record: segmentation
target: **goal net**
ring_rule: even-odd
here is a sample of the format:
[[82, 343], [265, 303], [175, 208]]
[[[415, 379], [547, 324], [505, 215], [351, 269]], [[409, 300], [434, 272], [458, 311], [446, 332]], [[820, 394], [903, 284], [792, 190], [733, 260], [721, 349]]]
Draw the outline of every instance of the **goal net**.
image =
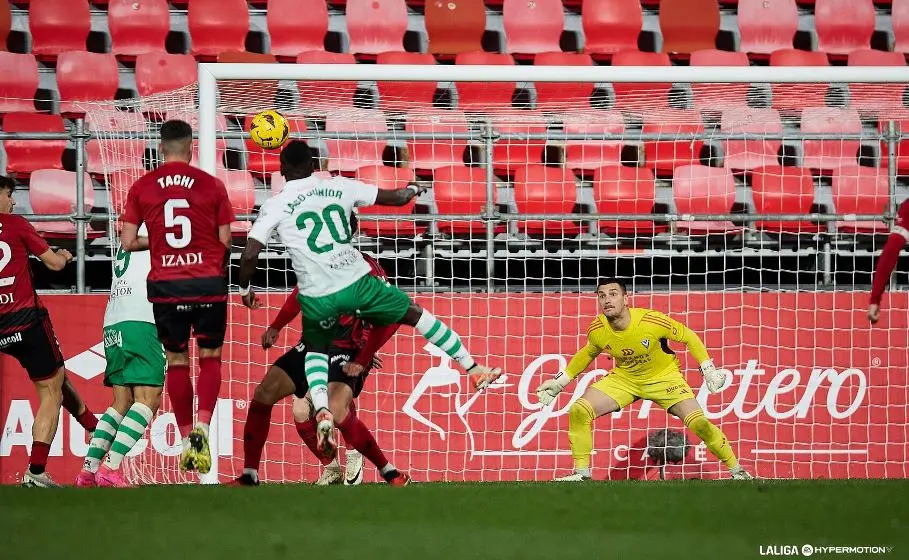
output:
[[[558, 372], [582, 344], [596, 309], [596, 279], [615, 276], [628, 281], [631, 306], [657, 309], [682, 321], [701, 336], [717, 364], [731, 372], [731, 383], [721, 393], [709, 395], [693, 360], [679, 344], [671, 343], [706, 415], [722, 428], [745, 467], [761, 477], [906, 477], [908, 298], [900, 291], [887, 296], [883, 321], [871, 329], [864, 315], [871, 273], [905, 189], [899, 177], [908, 161], [899, 132], [907, 115], [902, 96], [909, 76], [903, 68], [812, 68], [810, 73], [778, 68], [442, 67], [223, 64], [200, 66], [200, 84], [179, 91], [89, 109], [88, 125], [97, 136], [113, 215], [119, 211], [130, 183], [156, 164], [156, 142], [136, 139], [165, 119], [182, 117], [200, 131], [196, 160], [224, 181], [239, 219], [235, 225], [230, 284], [236, 284], [237, 257], [258, 206], [283, 187], [277, 152], [261, 150], [244, 135], [247, 120], [259, 111], [275, 108], [289, 119], [293, 138], [304, 139], [320, 153], [321, 173], [351, 177], [392, 189], [416, 179], [430, 188], [413, 205], [399, 208], [361, 208], [356, 247], [379, 260], [392, 281], [456, 330], [477, 361], [503, 367], [507, 375], [480, 395], [471, 391], [466, 376], [447, 357], [405, 326], [380, 352], [383, 367], [371, 373], [358, 403], [359, 413], [393, 463], [419, 481], [548, 480], [573, 468], [567, 437], [569, 403], [613, 366], [604, 353], [551, 407], [541, 407], [533, 393], [539, 383]], [[265, 308], [250, 313], [233, 294], [224, 357], [224, 382], [212, 440], [218, 459], [208, 481], [225, 481], [241, 472], [246, 405], [270, 364], [300, 339], [300, 322], [293, 321], [267, 353], [259, 340], [296, 281], [284, 248], [273, 242], [262, 259], [254, 283], [264, 295]], [[683, 440], [683, 423], [647, 401], [595, 421], [594, 478], [716, 478], [728, 475], [697, 438], [687, 432], [688, 446], [663, 455], [646, 442]], [[295, 432], [289, 399], [276, 406], [260, 473], [265, 481], [291, 482], [316, 479], [320, 468]], [[128, 463], [136, 481], [180, 481], [174, 422], [160, 421], [152, 444]], [[685, 457], [660, 469], [659, 456]]]

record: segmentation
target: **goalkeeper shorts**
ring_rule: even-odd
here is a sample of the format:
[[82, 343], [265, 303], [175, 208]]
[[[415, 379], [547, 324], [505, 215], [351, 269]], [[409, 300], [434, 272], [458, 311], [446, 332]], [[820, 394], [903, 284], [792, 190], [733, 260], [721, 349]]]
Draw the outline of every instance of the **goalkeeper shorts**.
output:
[[664, 409], [668, 409], [682, 401], [695, 397], [694, 393], [680, 371], [671, 371], [665, 374], [657, 376], [643, 376], [636, 378], [625, 374], [611, 373], [590, 386], [614, 399], [621, 409], [639, 399], [649, 400], [659, 405]]

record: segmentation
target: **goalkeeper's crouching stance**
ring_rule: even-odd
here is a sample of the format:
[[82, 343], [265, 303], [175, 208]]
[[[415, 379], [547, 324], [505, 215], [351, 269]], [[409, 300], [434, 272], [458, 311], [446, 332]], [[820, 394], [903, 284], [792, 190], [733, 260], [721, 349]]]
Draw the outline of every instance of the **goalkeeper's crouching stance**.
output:
[[592, 423], [596, 418], [619, 410], [639, 399], [651, 400], [682, 420], [686, 426], [699, 437], [713, 454], [728, 467], [733, 479], [750, 480], [752, 476], [740, 466], [728, 440], [721, 430], [706, 418], [690, 387], [681, 373], [679, 361], [668, 345], [668, 340], [684, 343], [700, 365], [709, 391], [715, 393], [722, 389], [727, 375], [715, 367], [702, 341], [686, 326], [657, 311], [627, 307], [627, 288], [621, 280], [605, 279], [598, 283], [597, 296], [601, 312], [588, 327], [587, 344], [575, 354], [564, 371], [541, 385], [536, 392], [542, 404], [549, 405], [571, 380], [583, 372], [601, 352], [605, 352], [615, 360], [615, 366], [608, 375], [590, 386], [569, 408], [569, 440], [574, 462], [574, 473], [555, 480], [564, 481], [581, 481], [591, 478], [590, 461], [593, 444]]

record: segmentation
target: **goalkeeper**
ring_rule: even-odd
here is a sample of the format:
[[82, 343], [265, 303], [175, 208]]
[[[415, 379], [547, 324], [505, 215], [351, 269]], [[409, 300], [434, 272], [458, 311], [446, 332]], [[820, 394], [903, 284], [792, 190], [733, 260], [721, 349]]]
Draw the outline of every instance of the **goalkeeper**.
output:
[[587, 344], [575, 354], [564, 371], [537, 388], [537, 395], [543, 405], [550, 405], [569, 382], [583, 372], [600, 353], [605, 352], [616, 361], [611, 373], [590, 386], [569, 408], [569, 440], [574, 462], [574, 473], [555, 480], [562, 481], [583, 481], [591, 478], [590, 459], [593, 446], [592, 423], [595, 418], [617, 411], [639, 399], [651, 400], [678, 418], [705, 443], [708, 449], [729, 468], [733, 479], [748, 480], [752, 478], [739, 464], [727, 438], [720, 429], [706, 418], [690, 387], [681, 373], [679, 360], [667, 344], [669, 340], [684, 343], [698, 361], [710, 393], [722, 390], [726, 380], [725, 373], [716, 369], [699, 337], [682, 324], [657, 311], [627, 307], [627, 288], [621, 280], [606, 279], [599, 282], [596, 292], [601, 313], [593, 321], [587, 330]]

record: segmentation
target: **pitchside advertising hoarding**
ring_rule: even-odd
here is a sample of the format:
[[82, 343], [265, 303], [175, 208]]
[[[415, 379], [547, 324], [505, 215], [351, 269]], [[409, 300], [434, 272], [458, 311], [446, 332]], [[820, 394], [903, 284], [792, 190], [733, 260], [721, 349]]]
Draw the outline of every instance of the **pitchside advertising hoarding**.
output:
[[[892, 294], [883, 321], [872, 329], [864, 316], [866, 293], [768, 293], [694, 292], [633, 295], [632, 305], [667, 311], [703, 337], [716, 363], [732, 372], [732, 383], [719, 394], [709, 396], [692, 360], [680, 351], [686, 374], [707, 414], [728, 435], [744, 465], [761, 477], [906, 477], [909, 452], [907, 416], [909, 333], [906, 294]], [[568, 405], [592, 382], [607, 372], [612, 363], [603, 356], [549, 408], [540, 407], [533, 393], [539, 382], [561, 369], [579, 345], [596, 308], [593, 294], [439, 294], [416, 298], [457, 330], [474, 355], [504, 368], [506, 375], [482, 394], [472, 393], [465, 375], [448, 358], [404, 327], [382, 351], [383, 367], [371, 375], [358, 403], [360, 414], [397, 466], [408, 470], [416, 480], [545, 480], [570, 471], [572, 463], [566, 434]], [[232, 304], [222, 387], [212, 439], [218, 455], [218, 477], [223, 483], [242, 468], [242, 432], [248, 400], [269, 363], [281, 354], [283, 347], [264, 352], [258, 345], [262, 330], [285, 297], [276, 293], [266, 298], [267, 308], [253, 312]], [[43, 298], [51, 314], [72, 381], [92, 409], [99, 414], [109, 405], [109, 391], [102, 386], [104, 362], [101, 329], [105, 296], [50, 296]], [[594, 478], [655, 478], [657, 470], [646, 455], [647, 434], [667, 427], [684, 433], [683, 424], [648, 402], [640, 402], [595, 423]], [[37, 402], [30, 381], [16, 362], [3, 357], [0, 374], [0, 481], [13, 484], [26, 466]], [[288, 401], [277, 406], [261, 472], [268, 481], [315, 480], [318, 465], [298, 441]], [[161, 411], [129, 460], [129, 468], [141, 481], [190, 481], [176, 472], [179, 443], [166, 397]], [[51, 451], [49, 469], [61, 482], [74, 479], [87, 449], [88, 434], [65, 413]], [[666, 468], [666, 477], [715, 478], [724, 471], [692, 434], [685, 462]], [[285, 347], [297, 342], [298, 323], [279, 340]]]

